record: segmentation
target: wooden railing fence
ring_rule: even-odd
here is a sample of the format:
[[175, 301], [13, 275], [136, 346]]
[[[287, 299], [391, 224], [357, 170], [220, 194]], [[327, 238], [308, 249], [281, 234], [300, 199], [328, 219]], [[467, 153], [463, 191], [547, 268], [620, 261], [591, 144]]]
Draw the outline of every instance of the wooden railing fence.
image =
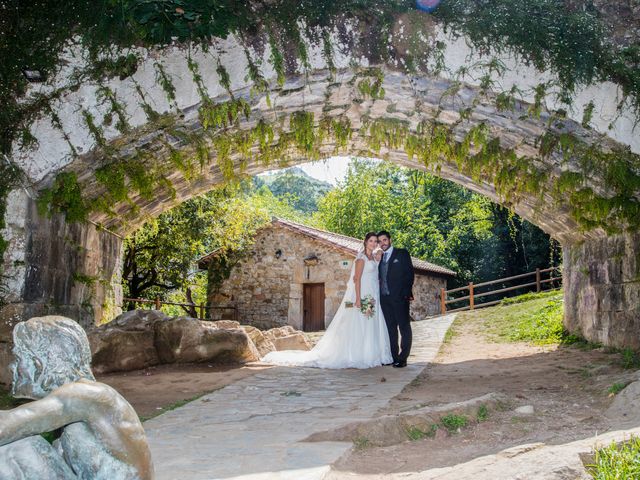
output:
[[[550, 284], [551, 288], [547, 290], [559, 288], [562, 277], [559, 271], [560, 266], [543, 269], [536, 269], [535, 271], [476, 284], [472, 282], [465, 286], [447, 290], [441, 288], [441, 314], [449, 313], [457, 311], [472, 310], [497, 304], [502, 301], [502, 298], [492, 301], [477, 303], [476, 299], [524, 288], [536, 287], [536, 292], [542, 291], [546, 284]], [[514, 280], [522, 279], [535, 276], [535, 280], [530, 282], [478, 293], [478, 289], [491, 285], [510, 282]], [[448, 304], [468, 301], [468, 305], [451, 309], [447, 309]], [[457, 298], [447, 298], [452, 293], [463, 292], [468, 289], [468, 294]], [[544, 279], [541, 277], [549, 273], [549, 278]], [[554, 272], [558, 272], [556, 277]]]
[[189, 309], [195, 309], [198, 315], [198, 318], [204, 320], [210, 320], [210, 316], [206, 314], [209, 312], [207, 311], [216, 309], [230, 311], [232, 312], [232, 319], [237, 321], [238, 315], [236, 306], [210, 306], [203, 303], [198, 305], [193, 303], [185, 303], [169, 302], [161, 300], [159, 296], [152, 300], [140, 298], [123, 298], [124, 302], [138, 303], [143, 304], [152, 304], [155, 310], [161, 310], [162, 305], [167, 305], [180, 306]]

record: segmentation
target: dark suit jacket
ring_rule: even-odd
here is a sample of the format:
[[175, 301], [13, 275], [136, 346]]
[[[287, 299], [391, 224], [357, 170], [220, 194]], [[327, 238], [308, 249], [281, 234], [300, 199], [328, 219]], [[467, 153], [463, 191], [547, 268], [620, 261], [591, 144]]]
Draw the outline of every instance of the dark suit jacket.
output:
[[[406, 249], [394, 247], [394, 248], [388, 263], [387, 283], [391, 297], [398, 299], [404, 299], [412, 296], [412, 288], [414, 281], [414, 272], [410, 254]], [[379, 273], [383, 264], [381, 260], [379, 267]]]

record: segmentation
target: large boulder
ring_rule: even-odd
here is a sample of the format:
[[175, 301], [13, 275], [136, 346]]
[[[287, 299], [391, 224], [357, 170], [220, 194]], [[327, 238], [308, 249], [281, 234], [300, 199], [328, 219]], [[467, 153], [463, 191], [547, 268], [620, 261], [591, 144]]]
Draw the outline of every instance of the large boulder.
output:
[[158, 322], [155, 326], [155, 343], [159, 358], [161, 363], [179, 363], [213, 361], [236, 362], [242, 363], [259, 360], [260, 356], [254, 344], [243, 329], [221, 329], [209, 322], [186, 318], [178, 318], [165, 322]]
[[153, 330], [139, 331], [133, 330], [129, 331], [118, 328], [98, 328], [87, 333], [92, 353], [92, 367], [95, 373], [104, 373], [116, 371], [126, 371], [146, 368], [158, 364], [159, 360], [155, 346], [155, 334]]
[[296, 330], [290, 326], [284, 326], [282, 327], [274, 328], [263, 332], [265, 338], [272, 342], [276, 350], [280, 351], [285, 350], [311, 350], [311, 345], [304, 333]]
[[631, 425], [635, 426], [640, 423], [640, 371], [634, 374], [634, 380], [621, 391], [617, 394], [608, 409], [604, 412], [605, 416], [611, 421], [613, 427], [618, 428]]
[[158, 322], [163, 322], [172, 319], [159, 310], [151, 310], [139, 309], [137, 310], [127, 311], [116, 317], [110, 322], [97, 328], [116, 328], [127, 331], [153, 331], [154, 325]]
[[265, 336], [264, 332], [257, 328], [252, 326], [244, 325], [242, 327], [253, 342], [257, 349], [261, 358], [267, 354], [277, 349], [271, 340]]
[[159, 362], [154, 342], [155, 336], [154, 326], [158, 323], [170, 321], [170, 317], [157, 310], [140, 310], [126, 311], [108, 323], [92, 329], [87, 332], [92, 352], [92, 368], [97, 373], [104, 373], [116, 371], [125, 371], [141, 369], [158, 364]]
[[208, 323], [213, 325], [219, 328], [234, 329], [241, 328], [240, 323], [236, 321], [232, 320], [219, 320], [215, 321], [208, 321]]

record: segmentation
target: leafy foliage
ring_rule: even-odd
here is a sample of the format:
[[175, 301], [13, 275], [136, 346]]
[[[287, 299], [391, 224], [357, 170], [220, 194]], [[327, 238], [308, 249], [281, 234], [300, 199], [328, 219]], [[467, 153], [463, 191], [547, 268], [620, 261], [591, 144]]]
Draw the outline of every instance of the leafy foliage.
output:
[[315, 179], [309, 176], [301, 169], [294, 167], [293, 168], [278, 172], [276, 174], [257, 177], [254, 180], [257, 186], [266, 185], [273, 195], [289, 204], [296, 210], [305, 214], [311, 214], [318, 210], [318, 202], [333, 188], [330, 184]]
[[497, 0], [489, 4], [481, 0], [449, 0], [442, 3], [434, 15], [455, 31], [465, 33], [475, 47], [481, 51], [493, 50], [514, 52], [526, 62], [533, 64], [540, 71], [553, 71], [559, 76], [559, 86], [566, 92], [572, 92], [577, 85], [589, 84], [597, 80], [620, 81], [626, 94], [632, 94], [637, 109], [640, 101], [640, 75], [637, 68], [640, 58], [637, 48], [615, 48], [606, 39], [606, 30], [594, 7], [590, 3], [583, 9], [572, 9], [569, 3], [552, 0]]
[[441, 422], [444, 427], [451, 433], [457, 432], [458, 430], [467, 426], [470, 420], [465, 415], [449, 414], [441, 418]]
[[252, 243], [256, 230], [270, 221], [272, 215], [301, 220], [300, 214], [295, 212], [290, 205], [278, 199], [266, 188], [255, 189], [250, 182], [232, 184], [213, 190], [207, 194], [190, 200], [150, 221], [126, 239], [123, 273], [124, 295], [133, 298], [153, 298], [157, 296], [177, 302], [190, 301], [197, 303], [205, 302], [207, 275], [195, 268], [194, 261], [205, 254], [217, 249], [226, 263], [236, 261]]
[[359, 238], [367, 232], [385, 229], [392, 233], [395, 244], [409, 249], [412, 255], [453, 269], [458, 275], [451, 285], [488, 280], [527, 272], [536, 267], [546, 267], [550, 261], [558, 262], [557, 253], [550, 260], [551, 239], [535, 226], [515, 216], [509, 225], [509, 212], [486, 199], [452, 183], [423, 172], [404, 169], [384, 162], [376, 163], [360, 160], [352, 160], [345, 181], [321, 199], [316, 219], [328, 230]]

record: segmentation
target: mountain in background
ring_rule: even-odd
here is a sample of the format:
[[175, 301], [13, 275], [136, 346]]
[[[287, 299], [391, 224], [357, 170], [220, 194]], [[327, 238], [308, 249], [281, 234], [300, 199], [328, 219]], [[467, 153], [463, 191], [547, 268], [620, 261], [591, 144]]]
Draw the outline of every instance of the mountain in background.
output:
[[330, 183], [313, 178], [297, 167], [293, 167], [288, 169], [261, 175], [254, 177], [254, 183], [257, 188], [264, 186], [270, 190], [277, 198], [284, 200], [291, 204], [295, 209], [306, 214], [312, 214], [318, 210], [318, 201], [328, 192], [334, 188]]

